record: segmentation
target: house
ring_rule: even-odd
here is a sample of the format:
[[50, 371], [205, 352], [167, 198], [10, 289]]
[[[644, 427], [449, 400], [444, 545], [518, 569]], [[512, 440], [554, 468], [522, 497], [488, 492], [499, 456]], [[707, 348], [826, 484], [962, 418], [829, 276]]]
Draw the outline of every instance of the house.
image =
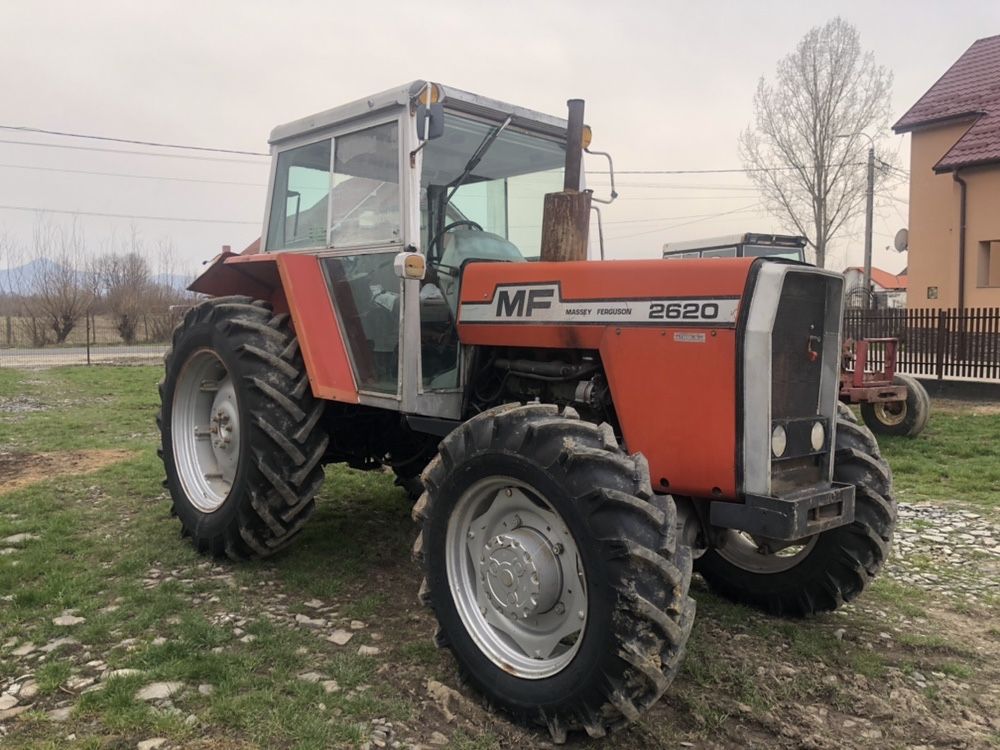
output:
[[911, 133], [908, 277], [908, 306], [916, 308], [971, 308], [1000, 306], [1000, 35], [977, 40], [892, 127], [897, 134]]
[[[907, 295], [907, 274], [905, 270], [902, 274], [896, 275], [877, 267], [871, 267], [872, 308], [901, 308], [906, 307]], [[863, 306], [864, 272], [863, 267], [849, 267], [843, 271], [845, 278], [845, 286], [848, 306]]]

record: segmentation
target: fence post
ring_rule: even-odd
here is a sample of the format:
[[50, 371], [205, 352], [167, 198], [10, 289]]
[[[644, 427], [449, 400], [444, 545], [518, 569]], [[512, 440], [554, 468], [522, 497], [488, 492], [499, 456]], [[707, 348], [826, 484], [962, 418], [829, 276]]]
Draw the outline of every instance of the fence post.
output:
[[943, 380], [944, 368], [944, 361], [946, 349], [946, 338], [948, 334], [948, 327], [947, 320], [948, 314], [945, 309], [938, 310], [938, 328], [936, 346], [936, 374], [938, 381]]
[[90, 340], [91, 336], [91, 322], [89, 314], [84, 317], [86, 317], [86, 333], [85, 337], [86, 357], [86, 362], [89, 367], [91, 363]]

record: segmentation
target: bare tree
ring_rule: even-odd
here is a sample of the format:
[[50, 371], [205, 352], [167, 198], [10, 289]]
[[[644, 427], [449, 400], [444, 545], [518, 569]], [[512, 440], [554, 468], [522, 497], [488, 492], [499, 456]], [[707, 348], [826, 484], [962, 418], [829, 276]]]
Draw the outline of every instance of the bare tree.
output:
[[122, 251], [102, 256], [98, 262], [102, 297], [114, 321], [117, 330], [125, 344], [134, 344], [137, 340], [137, 330], [147, 306], [147, 297], [151, 286], [149, 266], [144, 255], [144, 246], [134, 227], [129, 242], [123, 246]]
[[0, 312], [3, 316], [3, 344], [9, 347], [15, 345], [15, 322], [23, 311], [23, 299], [21, 295], [21, 266], [23, 255], [22, 250], [18, 242], [5, 232], [0, 232], [0, 302], [2, 306]]
[[5, 298], [6, 317], [5, 324], [5, 340], [8, 345], [15, 345], [20, 338], [17, 334], [27, 334], [33, 347], [42, 347], [50, 343], [49, 330], [45, 318], [41, 316], [32, 296], [34, 283], [32, 273], [36, 266], [32, 264], [21, 243], [5, 234], [0, 239], [0, 256], [6, 266], [2, 288], [0, 292]]
[[79, 321], [88, 311], [92, 298], [84, 282], [85, 248], [83, 237], [75, 221], [67, 228], [57, 228], [47, 221], [39, 219], [33, 231], [33, 249], [34, 273], [30, 283], [30, 296], [28, 304], [38, 317], [44, 319], [48, 328], [54, 333], [56, 343], [64, 343]]
[[[773, 84], [761, 77], [754, 98], [754, 122], [740, 136], [740, 150], [748, 175], [761, 191], [769, 211], [807, 239], [815, 252], [816, 265], [824, 267], [829, 243], [863, 208], [867, 184], [863, 131], [877, 139], [887, 130], [893, 74], [875, 63], [874, 55], [861, 49], [859, 33], [854, 26], [839, 17], [809, 31], [793, 52], [779, 61]], [[881, 156], [884, 163], [891, 158], [887, 153]]]

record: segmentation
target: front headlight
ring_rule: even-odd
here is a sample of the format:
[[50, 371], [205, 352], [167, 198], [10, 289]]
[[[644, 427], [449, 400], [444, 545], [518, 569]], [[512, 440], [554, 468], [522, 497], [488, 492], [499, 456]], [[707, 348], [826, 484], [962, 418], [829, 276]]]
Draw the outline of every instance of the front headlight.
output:
[[776, 425], [772, 431], [771, 440], [771, 444], [772, 452], [775, 457], [781, 457], [785, 452], [787, 445], [787, 437], [785, 429], [782, 425]]
[[822, 422], [817, 422], [813, 425], [810, 436], [811, 444], [814, 451], [820, 451], [824, 445], [825, 439], [825, 428]]

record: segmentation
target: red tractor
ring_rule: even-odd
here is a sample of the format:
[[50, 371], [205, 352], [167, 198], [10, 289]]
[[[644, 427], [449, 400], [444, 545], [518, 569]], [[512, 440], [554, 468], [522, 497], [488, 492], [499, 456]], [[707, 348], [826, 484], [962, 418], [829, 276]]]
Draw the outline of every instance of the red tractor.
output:
[[162, 454], [174, 512], [199, 552], [238, 559], [268, 556], [286, 547], [309, 519], [328, 463], [395, 471], [403, 485], [421, 491], [412, 512], [419, 529], [413, 551], [426, 576], [418, 594], [441, 624], [436, 638], [490, 702], [522, 720], [546, 725], [557, 742], [578, 729], [596, 737], [632, 721], [661, 697], [679, 669], [696, 611], [689, 590], [693, 566], [719, 594], [775, 614], [797, 616], [832, 610], [858, 596], [883, 567], [897, 517], [890, 472], [869, 430], [837, 417], [844, 278], [806, 265], [765, 259], [600, 262], [586, 259], [591, 196], [581, 177], [582, 148], [590, 139], [577, 101], [566, 120], [420, 80], [274, 129], [270, 195], [259, 252], [219, 255], [191, 288], [211, 297], [190, 311], [175, 332], [161, 389]]

